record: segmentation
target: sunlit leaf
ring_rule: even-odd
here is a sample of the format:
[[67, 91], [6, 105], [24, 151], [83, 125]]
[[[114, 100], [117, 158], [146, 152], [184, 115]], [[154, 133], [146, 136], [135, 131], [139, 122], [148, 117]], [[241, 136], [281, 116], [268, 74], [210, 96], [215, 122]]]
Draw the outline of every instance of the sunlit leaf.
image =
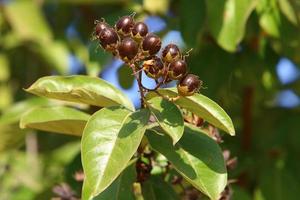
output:
[[102, 107], [118, 105], [122, 105], [132, 110], [135, 110], [130, 100], [124, 94], [109, 83], [99, 78], [86, 76], [76, 75], [78, 76], [50, 76], [41, 78], [28, 88], [26, 91], [37, 95], [55, 99], [88, 104]]
[[244, 36], [246, 24], [249, 17], [253, 10], [254, 10], [258, 0], [243, 0], [245, 1], [237, 0], [226, 0], [228, 1], [220, 0], [216, 0], [212, 1], [208, 0], [206, 2], [207, 7], [207, 11], [208, 25], [213, 35], [217, 41], [220, 46], [228, 51], [236, 51], [238, 45]]
[[[232, 121], [225, 111], [216, 103], [202, 94], [194, 94], [193, 96], [185, 97], [181, 97], [177, 100], [174, 103], [192, 112], [198, 116], [202, 118], [213, 125], [223, 130], [231, 135], [235, 135], [234, 125], [233, 127]], [[160, 88], [159, 93], [165, 95], [165, 96], [174, 97], [178, 96], [176, 88], [169, 88], [167, 89], [161, 89]], [[147, 98], [152, 98], [158, 95], [154, 92], [147, 94]]]
[[82, 141], [82, 163], [85, 174], [85, 178], [82, 195], [82, 200], [89, 200], [103, 191], [116, 179], [126, 166], [130, 159], [136, 151], [143, 137], [150, 114], [148, 110], [140, 110], [136, 112], [132, 112], [124, 108], [118, 107], [107, 107], [109, 108], [104, 108], [94, 114], [89, 120], [84, 130]]
[[227, 174], [224, 160], [222, 152], [220, 148], [215, 141], [206, 135], [198, 131], [200, 130], [189, 127], [186, 127], [184, 135], [174, 147], [170, 138], [166, 135], [160, 135], [153, 131], [149, 130], [147, 131], [146, 135], [152, 148], [163, 155], [173, 164], [175, 169], [188, 181], [195, 187], [212, 199], [215, 200], [219, 199], [220, 194], [226, 186], [227, 180]]
[[271, 35], [271, 36], [278, 37], [280, 36], [280, 15], [278, 7], [277, 2], [276, 0], [260, 0], [256, 8], [260, 18], [259, 21], [260, 26], [264, 29], [264, 31]]
[[155, 118], [156, 118], [162, 129], [169, 135], [170, 135], [173, 141], [173, 144], [177, 143], [180, 138], [182, 137], [184, 129], [184, 121], [181, 112], [174, 103], [160, 97], [156, 97], [154, 98], [153, 98], [148, 101], [148, 105]]
[[30, 128], [35, 129], [52, 132], [68, 134], [77, 136], [81, 136], [84, 128], [90, 116], [87, 114], [69, 107], [65, 107], [59, 106], [61, 107], [39, 107], [31, 110], [23, 115], [20, 121], [20, 128]]
[[293, 7], [294, 5], [290, 2], [292, 1], [286, 0], [278, 0], [279, 6], [279, 7], [284, 15], [286, 16], [289, 21], [295, 25], [299, 24], [298, 23], [297, 20], [297, 16], [295, 11]]

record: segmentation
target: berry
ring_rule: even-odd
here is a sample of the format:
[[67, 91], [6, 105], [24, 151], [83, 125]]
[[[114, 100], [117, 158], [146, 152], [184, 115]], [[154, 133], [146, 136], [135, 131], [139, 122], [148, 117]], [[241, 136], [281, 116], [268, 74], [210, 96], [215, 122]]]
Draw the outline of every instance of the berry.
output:
[[100, 38], [100, 34], [102, 30], [109, 28], [111, 27], [103, 20], [100, 21], [97, 21], [96, 23], [95, 30], [95, 34], [97, 38]]
[[177, 88], [179, 95], [184, 96], [190, 96], [194, 94], [195, 92], [199, 91], [199, 90], [202, 85], [202, 81], [198, 79], [200, 78], [198, 76], [191, 74], [189, 74], [187, 75], [181, 79], [177, 85]]
[[182, 78], [182, 77], [186, 75], [187, 71], [187, 65], [185, 61], [180, 59], [181, 60], [178, 60], [174, 61], [169, 64], [168, 74], [169, 78], [171, 78], [173, 80], [178, 80]]
[[144, 71], [148, 77], [155, 79], [156, 79], [162, 76], [164, 67], [164, 65], [160, 58], [156, 56], [153, 56], [152, 58], [143, 62], [143, 67]]
[[145, 55], [146, 54], [147, 56], [156, 54], [160, 49], [161, 47], [161, 42], [160, 38], [157, 35], [153, 34], [148, 34], [144, 39], [142, 44], [142, 48]]
[[119, 45], [118, 48], [119, 55], [123, 61], [127, 62], [131, 60], [137, 55], [138, 51], [138, 44], [132, 39], [128, 37], [126, 38], [124, 38]]
[[133, 27], [131, 32], [133, 37], [134, 38], [138, 40], [142, 39], [143, 38], [147, 35], [148, 31], [148, 28], [146, 24], [142, 22], [137, 22]]
[[119, 39], [119, 38], [117, 34], [114, 29], [110, 28], [106, 28], [101, 31], [99, 37], [100, 43], [103, 48], [109, 51], [114, 51], [116, 49]]
[[131, 32], [132, 27], [133, 29], [134, 23], [134, 19], [130, 16], [124, 16], [118, 20], [115, 26], [116, 29], [118, 33], [122, 35], [123, 36], [128, 36]]
[[162, 54], [162, 58], [164, 61], [169, 63], [180, 58], [181, 56], [180, 50], [179, 49], [177, 45], [173, 44], [169, 44], [163, 49]]

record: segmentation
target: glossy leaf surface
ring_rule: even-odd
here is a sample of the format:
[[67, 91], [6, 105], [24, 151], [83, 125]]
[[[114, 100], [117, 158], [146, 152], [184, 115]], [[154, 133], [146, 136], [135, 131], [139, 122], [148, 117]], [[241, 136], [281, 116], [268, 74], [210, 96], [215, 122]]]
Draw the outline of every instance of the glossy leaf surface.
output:
[[114, 181], [127, 165], [129, 161], [136, 151], [142, 139], [149, 119], [150, 113], [148, 110], [140, 110], [136, 112], [132, 112], [124, 108], [118, 107], [107, 107], [109, 108], [104, 108], [94, 114], [88, 122], [85, 128], [82, 139], [82, 163], [86, 178], [85, 179], [83, 189], [82, 199], [85, 200], [91, 199], [103, 191]]
[[41, 78], [28, 88], [26, 91], [37, 95], [55, 99], [88, 104], [103, 107], [118, 105], [122, 105], [126, 107], [131, 110], [135, 110], [130, 100], [120, 91], [109, 83], [99, 78], [79, 75], [73, 76], [50, 76]]
[[222, 0], [216, 0], [214, 1], [206, 1], [207, 6], [207, 10], [208, 24], [213, 35], [217, 41], [220, 46], [228, 51], [236, 51], [238, 45], [244, 36], [246, 24], [247, 20], [254, 9], [258, 1], [256, 0], [246, 0], [242, 1], [238, 0], [230, 0], [226, 1]]
[[184, 135], [178, 143], [174, 146], [173, 146], [170, 138], [165, 135], [160, 135], [153, 131], [148, 130], [146, 135], [152, 148], [163, 155], [173, 164], [175, 169], [188, 181], [195, 187], [213, 200], [217, 200], [225, 187], [227, 182], [227, 174], [224, 160], [222, 152], [219, 146], [211, 138], [195, 129], [190, 127], [186, 127]]
[[161, 97], [157, 97], [150, 99], [148, 102], [149, 107], [151, 111], [164, 131], [172, 138], [173, 142], [173, 144], [177, 143], [180, 138], [182, 137], [184, 129], [184, 121], [182, 115], [180, 111], [175, 104]]
[[[232, 121], [225, 111], [221, 108], [218, 104], [207, 97], [201, 94], [194, 94], [193, 96], [187, 97], [182, 97], [174, 102], [176, 104], [183, 108], [184, 108], [192, 112], [198, 116], [202, 118], [211, 124], [223, 130], [231, 135], [235, 135], [235, 132], [234, 127]], [[160, 88], [159, 93], [170, 97], [174, 97], [178, 96], [176, 88], [169, 88], [167, 89], [161, 89]], [[157, 96], [157, 94], [155, 93], [149, 93], [147, 97], [150, 98]]]

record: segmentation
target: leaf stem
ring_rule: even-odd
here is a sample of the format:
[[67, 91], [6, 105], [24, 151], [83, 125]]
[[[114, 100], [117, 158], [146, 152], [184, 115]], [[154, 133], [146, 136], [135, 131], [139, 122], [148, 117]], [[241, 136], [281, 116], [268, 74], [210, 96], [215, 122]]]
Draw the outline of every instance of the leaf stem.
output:
[[143, 109], [145, 105], [144, 104], [144, 88], [142, 84], [142, 70], [137, 71], [136, 68], [137, 68], [137, 64], [135, 63], [133, 63], [128, 66], [130, 66], [137, 81], [139, 89], [140, 95], [141, 106]]

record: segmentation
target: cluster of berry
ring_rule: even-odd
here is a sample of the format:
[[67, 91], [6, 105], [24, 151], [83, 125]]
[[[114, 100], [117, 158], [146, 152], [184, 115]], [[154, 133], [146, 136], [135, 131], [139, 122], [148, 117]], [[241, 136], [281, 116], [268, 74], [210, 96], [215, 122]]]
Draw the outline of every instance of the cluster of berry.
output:
[[[177, 45], [173, 44], [167, 44], [162, 51], [161, 57], [155, 55], [161, 50], [161, 39], [156, 35], [152, 33], [149, 33], [147, 25], [142, 22], [135, 22], [133, 16], [124, 16], [118, 20], [114, 27], [114, 28], [107, 24], [103, 19], [96, 22], [95, 33], [96, 38], [99, 40], [100, 44], [105, 50], [110, 52], [121, 59], [130, 66], [134, 66], [138, 71], [143, 69], [146, 75], [156, 80], [158, 84], [155, 89], [159, 88], [161, 85], [173, 80], [178, 80], [177, 88], [178, 92], [181, 96], [188, 96], [192, 95], [200, 89], [202, 82], [196, 75], [188, 74], [187, 64], [185, 60], [186, 56], [182, 55]], [[135, 63], [142, 63], [138, 64]]]

